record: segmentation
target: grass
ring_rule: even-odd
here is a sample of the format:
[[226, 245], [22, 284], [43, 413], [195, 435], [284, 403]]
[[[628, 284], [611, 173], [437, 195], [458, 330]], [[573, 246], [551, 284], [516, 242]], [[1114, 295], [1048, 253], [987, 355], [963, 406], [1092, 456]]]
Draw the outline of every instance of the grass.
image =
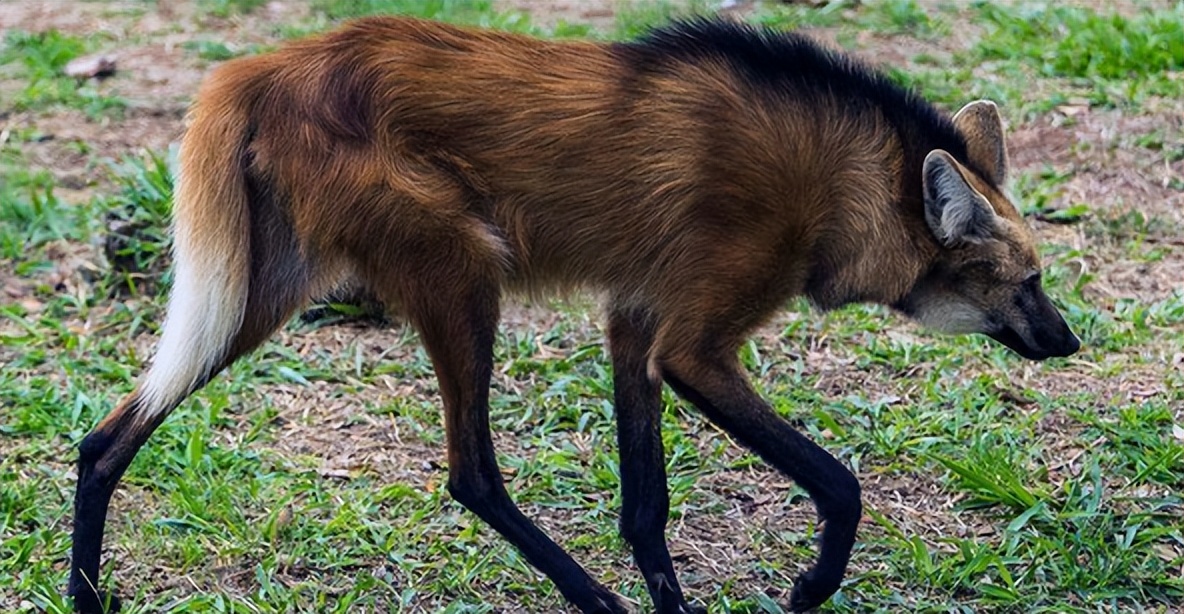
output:
[[707, 2], [700, 0], [694, 0], [687, 2], [658, 1], [654, 2], [623, 2], [615, 9], [613, 37], [623, 40], [639, 37], [653, 27], [678, 18], [685, 18], [709, 13], [710, 9]]
[[529, 33], [539, 33], [525, 14], [520, 12], [495, 10], [492, 0], [429, 0], [425, 1], [407, 0], [314, 0], [312, 8], [332, 21], [378, 14], [396, 14], [428, 19], [442, 19], [458, 23]]
[[382, 14], [401, 15], [426, 19], [442, 20], [460, 24], [473, 25], [520, 33], [558, 38], [573, 37], [587, 37], [595, 34], [588, 25], [568, 22], [561, 20], [546, 29], [536, 24], [522, 11], [497, 9], [491, 0], [314, 0], [310, 5], [313, 15], [312, 20], [281, 25], [278, 34], [284, 38], [296, 38], [327, 29], [343, 20]]
[[1179, 80], [1169, 77], [1171, 72], [1184, 70], [1184, 3], [1177, 3], [1173, 9], [1141, 13], [1133, 17], [1124, 17], [1117, 14], [1100, 14], [1087, 9], [1049, 4], [1016, 11], [1001, 10], [998, 6], [984, 2], [979, 5], [982, 21], [988, 26], [988, 33], [975, 52], [985, 60], [1008, 60], [1016, 58], [1043, 76], [1068, 78], [1092, 88], [1097, 102], [1115, 104], [1135, 101], [1147, 95], [1177, 96], [1184, 92]]
[[168, 281], [166, 271], [169, 261], [170, 242], [167, 233], [173, 186], [170, 160], [175, 161], [177, 151], [173, 150], [166, 155], [149, 154], [141, 158], [130, 158], [110, 165], [113, 182], [116, 188], [113, 194], [99, 196], [91, 206], [101, 211], [108, 230], [104, 243], [104, 252], [110, 268], [107, 284], [110, 292], [124, 292], [132, 295], [153, 293], [156, 281]]
[[265, 5], [268, 0], [200, 0], [199, 5], [206, 13], [215, 17], [226, 18], [238, 15], [243, 15], [248, 14]]
[[872, 29], [882, 33], [893, 35], [908, 35], [919, 38], [933, 38], [939, 35], [949, 35], [948, 27], [942, 19], [933, 15], [914, 0], [886, 0], [879, 2], [871, 3], [866, 11], [860, 14], [856, 20], [861, 27]]
[[207, 40], [195, 40], [184, 43], [183, 47], [193, 52], [201, 59], [216, 62], [223, 61], [244, 55], [248, 55], [263, 51], [257, 46], [232, 46], [222, 42]]
[[[1174, 2], [1169, 8], [1143, 9], [1129, 16], [1106, 10], [1047, 2], [1024, 2], [1012, 6], [988, 1], [958, 7], [971, 14], [961, 27], [981, 29], [972, 44], [943, 58], [923, 53], [914, 59], [922, 68], [892, 71], [899, 80], [922, 91], [928, 98], [952, 104], [969, 96], [991, 98], [1004, 104], [1016, 118], [1045, 112], [1070, 101], [1083, 99], [1098, 107], [1137, 107], [1154, 100], [1184, 96], [1184, 80], [1179, 78], [1184, 66], [1184, 3]], [[846, 21], [888, 36], [909, 35], [923, 40], [960, 33], [949, 31], [950, 7], [925, 8], [910, 0], [892, 0], [871, 4], [866, 12]], [[1026, 87], [1034, 82], [1042, 87]]]
[[11, 29], [6, 32], [0, 52], [0, 74], [12, 74], [15, 78], [24, 82], [24, 87], [8, 102], [0, 108], [9, 107], [14, 110], [39, 109], [61, 105], [83, 110], [92, 117], [119, 112], [126, 103], [117, 97], [104, 94], [101, 87], [89, 80], [84, 82], [65, 76], [62, 71], [71, 60], [93, 50], [98, 39], [93, 37], [85, 39], [51, 30], [34, 33]]
[[[1128, 206], [1144, 193], [1092, 190], [1073, 202], [1065, 196], [1089, 167], [1046, 164], [1023, 169], [1011, 186], [1027, 215], [1043, 222], [1046, 285], [1086, 345], [1081, 355], [1035, 366], [980, 337], [940, 338], [912, 328], [882, 308], [859, 306], [821, 315], [799, 300], [745, 348], [741, 359], [775, 409], [859, 473], [868, 511], [847, 580], [826, 611], [1010, 612], [1170, 611], [1183, 601], [1184, 373], [1184, 292], [1147, 290], [1112, 271], [1151, 270], [1174, 258], [1182, 220], [1161, 208]], [[557, 611], [563, 600], [512, 548], [447, 495], [439, 401], [428, 358], [408, 327], [370, 328], [335, 320], [294, 323], [175, 412], [135, 460], [116, 495], [108, 526], [106, 578], [126, 599], [129, 612]], [[163, 315], [172, 152], [126, 155], [86, 148], [88, 169], [100, 177], [92, 194], [67, 199], [54, 170], [31, 162], [47, 136], [25, 117], [87, 107], [85, 87], [55, 76], [66, 60], [108, 44], [99, 38], [12, 30], [0, 55], [0, 91], [17, 93], [0, 110], [22, 119], [0, 127], [0, 357], [0, 601], [8, 612], [63, 612], [76, 442], [135, 384]], [[1172, 37], [1180, 4], [1165, 12], [1122, 17], [1056, 5], [978, 5], [951, 12], [904, 0], [859, 6], [763, 5], [750, 18], [779, 27], [821, 27], [866, 52], [903, 37], [925, 50], [956, 35], [969, 37], [947, 54], [928, 51], [898, 76], [951, 107], [983, 93], [999, 94], [1006, 109], [1020, 107], [1013, 126], [1079, 94], [1125, 114], [1139, 114], [1182, 67], [1156, 36]], [[620, 506], [608, 358], [594, 309], [579, 301], [551, 305], [498, 332], [492, 416], [503, 471], [519, 504], [597, 577], [648, 608], [648, 598], [615, 527]], [[684, 588], [714, 612], [781, 612], [794, 578], [814, 555], [815, 518], [803, 491], [742, 450], [667, 391], [663, 428], [673, 506], [669, 533]], [[375, 12], [400, 12], [535, 33], [543, 29], [523, 14], [496, 11], [490, 2], [316, 1], [309, 20], [280, 25], [279, 35], [322, 29], [339, 19]], [[622, 9], [608, 32], [568, 23], [547, 34], [624, 38], [683, 9], [672, 3]], [[1168, 124], [1129, 141], [1156, 165], [1179, 166], [1179, 131]], [[189, 49], [195, 60], [212, 62], [255, 49], [200, 31]], [[1121, 46], [1088, 43], [1101, 36], [1127, 37], [1131, 56]], [[252, 2], [222, 2], [231, 15], [250, 14]], [[79, 269], [70, 254], [102, 266]], [[93, 115], [119, 129], [119, 115]]]

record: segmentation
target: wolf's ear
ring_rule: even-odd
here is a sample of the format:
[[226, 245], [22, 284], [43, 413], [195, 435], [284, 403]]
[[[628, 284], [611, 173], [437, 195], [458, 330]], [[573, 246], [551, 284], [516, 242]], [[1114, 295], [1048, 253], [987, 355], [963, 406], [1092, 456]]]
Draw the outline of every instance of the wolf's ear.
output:
[[957, 161], [948, 153], [942, 150], [934, 150], [927, 155], [923, 168], [923, 186], [925, 217], [930, 230], [943, 245], [950, 247], [963, 242], [977, 242], [989, 237], [995, 227], [995, 214], [987, 199], [971, 186], [964, 177]]
[[953, 118], [955, 127], [967, 142], [969, 162], [987, 173], [987, 178], [997, 186], [1002, 186], [1006, 180], [1008, 161], [1002, 119], [994, 102], [987, 100], [978, 100], [965, 105]]

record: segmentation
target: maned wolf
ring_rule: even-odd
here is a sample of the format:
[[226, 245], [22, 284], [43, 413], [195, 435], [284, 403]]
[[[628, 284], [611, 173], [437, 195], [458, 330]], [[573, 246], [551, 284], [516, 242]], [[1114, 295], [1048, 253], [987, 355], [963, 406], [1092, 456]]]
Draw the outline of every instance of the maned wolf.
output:
[[1002, 189], [1007, 171], [1003, 127], [992, 102], [972, 102], [952, 119], [873, 71], [801, 36], [708, 19], [673, 24], [630, 43], [549, 42], [503, 33], [397, 18], [369, 18], [269, 54], [227, 62], [208, 78], [195, 101], [181, 151], [175, 207], [175, 279], [156, 359], [138, 387], [81, 442], [69, 590], [81, 612], [101, 611], [105, 600], [96, 588], [106, 511], [117, 482], [139, 449], [175, 406], [236, 359], [260, 344], [310, 299], [348, 275], [359, 278], [416, 327], [433, 363], [443, 399], [451, 496], [501, 532], [583, 612], [625, 612], [627, 602], [598, 582], [519, 511], [503, 487], [489, 431], [488, 398], [493, 345], [502, 295], [586, 288], [604, 295], [614, 381], [623, 502], [620, 525], [659, 613], [690, 612], [664, 539], [669, 504], [659, 428], [663, 382], [810, 493], [825, 524], [817, 564], [797, 580], [789, 606], [800, 611], [822, 604], [841, 584], [861, 515], [860, 484], [846, 467], [784, 422], [753, 390], [736, 356], [741, 342], [791, 297], [804, 295], [823, 310], [862, 300], [891, 306], [936, 330], [985, 333], [1031, 360], [1073, 354], [1080, 344], [1043, 291], [1034, 238]]

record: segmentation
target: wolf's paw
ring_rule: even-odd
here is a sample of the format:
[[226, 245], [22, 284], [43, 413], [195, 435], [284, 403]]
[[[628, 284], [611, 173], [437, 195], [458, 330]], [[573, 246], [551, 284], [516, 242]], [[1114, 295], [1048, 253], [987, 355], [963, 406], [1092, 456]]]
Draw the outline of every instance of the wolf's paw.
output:
[[706, 608], [688, 603], [677, 583], [670, 581], [665, 574], [658, 573], [647, 579], [655, 607], [655, 614], [707, 614]]
[[89, 589], [79, 594], [74, 595], [74, 610], [79, 614], [113, 614], [120, 611], [122, 605], [120, 599], [114, 594], [97, 593]]
[[812, 569], [798, 577], [792, 590], [790, 601], [790, 609], [794, 612], [805, 612], [816, 608], [824, 603], [839, 589], [841, 578], [831, 581], [818, 579]]

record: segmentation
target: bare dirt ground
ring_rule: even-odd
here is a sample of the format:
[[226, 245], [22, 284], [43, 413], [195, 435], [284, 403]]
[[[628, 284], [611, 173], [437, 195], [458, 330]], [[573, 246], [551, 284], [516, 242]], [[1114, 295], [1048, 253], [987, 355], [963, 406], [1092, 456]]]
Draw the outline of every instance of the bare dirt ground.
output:
[[[141, 2], [97, 3], [6, 0], [0, 3], [0, 30], [41, 31], [52, 28], [80, 35], [109, 33], [108, 49], [118, 58], [118, 73], [101, 85], [102, 90], [125, 98], [130, 104], [122, 119], [93, 121], [79, 111], [21, 111], [0, 118], [0, 126], [31, 126], [48, 138], [22, 146], [29, 161], [50, 171], [66, 189], [58, 194], [79, 203], [107, 184], [92, 155], [80, 152], [77, 143], [110, 158], [166, 149], [182, 135], [185, 105], [212, 64], [182, 46], [194, 39], [216, 40], [231, 46], [278, 43], [274, 26], [307, 10], [298, 1], [273, 1], [250, 15], [221, 19], [204, 16], [189, 0], [159, 0], [154, 7]], [[1157, 130], [1168, 140], [1184, 141], [1184, 117], [1178, 105], [1133, 117], [1114, 110], [1068, 107], [1025, 124], [1010, 126], [1009, 140], [1016, 174], [1047, 169], [1073, 172], [1052, 204], [1091, 203], [1098, 219], [1117, 219], [1132, 209], [1165, 222], [1150, 238], [1169, 248], [1161, 259], [1148, 263], [1126, 259], [1125, 246], [1091, 237], [1091, 225], [1033, 222], [1039, 235], [1082, 249], [1081, 268], [1098, 278], [1088, 288], [1091, 299], [1107, 305], [1128, 297], [1149, 301], [1167, 298], [1184, 283], [1184, 193], [1168, 186], [1184, 177], [1184, 161], [1165, 164], [1133, 140]], [[407, 391], [405, 382], [395, 379], [346, 401], [325, 384], [299, 388], [267, 386], [258, 393], [272, 396], [285, 426], [274, 442], [278, 452], [319, 455], [325, 476], [361, 467], [409, 484], [433, 484], [442, 478], [436, 462], [444, 456], [441, 447], [403, 436], [386, 421], [358, 420], [352, 408], [367, 398], [411, 393], [435, 400], [434, 383], [425, 380]], [[751, 544], [734, 525], [799, 527], [814, 514], [808, 506], [765, 505], [784, 500], [793, 483], [760, 466], [727, 474], [698, 486], [731, 496], [735, 508], [724, 514], [692, 514], [670, 527], [671, 550], [689, 578], [711, 579], [713, 568], [739, 568], [738, 560], [775, 543]], [[903, 530], [929, 535], [966, 534], [980, 530], [941, 512], [954, 503], [936, 482], [901, 481], [888, 474], [861, 474], [865, 494], [877, 509], [896, 520]], [[1100, 377], [1094, 364], [1070, 364], [1053, 377], [1038, 366], [1025, 366], [1011, 375], [1013, 387], [1039, 389], [1050, 395], [1084, 385], [1108, 398], [1144, 398], [1161, 393], [1163, 371], [1143, 366], [1120, 369], [1116, 375]], [[819, 340], [819, 347], [802, 349], [811, 368], [822, 374], [820, 389], [838, 399], [854, 389], [874, 399], [883, 374], [851, 370], [840, 340]], [[606, 25], [613, 21], [613, 2], [579, 0], [507, 0], [501, 4], [525, 10], [542, 23], [564, 20]], [[403, 331], [330, 327], [297, 336], [285, 332], [281, 343], [290, 347], [343, 348], [363, 337], [376, 354], [392, 347]], [[931, 43], [869, 33], [859, 39], [860, 53], [874, 62], [903, 62], [922, 50], [948, 53], [960, 43], [952, 36]], [[544, 330], [553, 312], [536, 307], [511, 310], [507, 326], [536, 325]], [[546, 530], [559, 533], [565, 520], [528, 510]], [[510, 434], [501, 434], [496, 443], [507, 454], [524, 453]], [[589, 339], [602, 335], [593, 323], [584, 332]], [[1066, 446], [1063, 457], [1070, 460], [1080, 443]], [[514, 387], [513, 378], [499, 377], [496, 386]], [[761, 496], [748, 495], [750, 484], [761, 484]], [[117, 498], [116, 507], [134, 507], [135, 501]], [[145, 355], [152, 340], [142, 339]], [[697, 593], [694, 579], [685, 588]], [[1164, 369], [1184, 369], [1179, 362]], [[907, 326], [894, 334], [909, 335]]]

